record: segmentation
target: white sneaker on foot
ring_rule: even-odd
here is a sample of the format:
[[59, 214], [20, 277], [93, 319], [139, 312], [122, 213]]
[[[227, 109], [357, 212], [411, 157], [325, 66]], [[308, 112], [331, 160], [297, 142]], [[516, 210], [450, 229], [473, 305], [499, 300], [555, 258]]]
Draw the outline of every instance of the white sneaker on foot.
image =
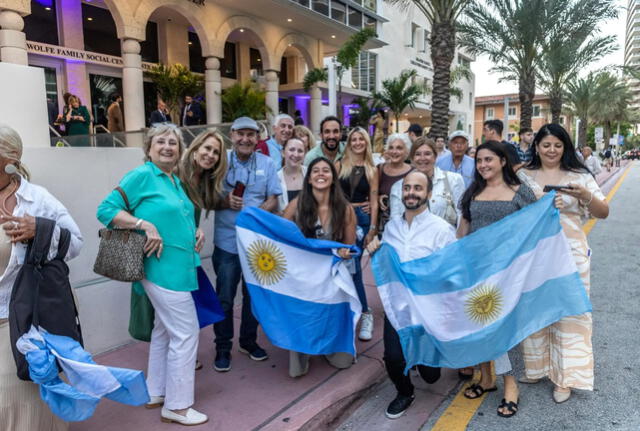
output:
[[363, 341], [368, 341], [372, 339], [372, 336], [374, 324], [373, 316], [370, 311], [362, 313], [360, 320], [361, 325], [359, 335], [359, 339]]
[[192, 408], [188, 409], [185, 415], [181, 415], [163, 407], [161, 413], [161, 421], [167, 423], [177, 423], [188, 426], [193, 425], [197, 425], [205, 423], [208, 421], [208, 417]]

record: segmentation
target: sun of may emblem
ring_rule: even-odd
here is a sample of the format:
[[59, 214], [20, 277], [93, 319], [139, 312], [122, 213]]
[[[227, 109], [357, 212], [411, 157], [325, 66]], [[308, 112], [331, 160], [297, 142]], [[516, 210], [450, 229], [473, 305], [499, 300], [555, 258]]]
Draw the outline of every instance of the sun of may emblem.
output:
[[270, 241], [262, 240], [256, 240], [249, 245], [248, 250], [248, 260], [252, 272], [259, 282], [265, 285], [271, 285], [280, 281], [284, 276], [286, 272], [286, 262], [284, 254]]
[[500, 291], [497, 286], [484, 284], [475, 288], [469, 293], [465, 303], [465, 311], [468, 317], [474, 322], [478, 324], [485, 325], [496, 319], [500, 314], [503, 304], [502, 296]]

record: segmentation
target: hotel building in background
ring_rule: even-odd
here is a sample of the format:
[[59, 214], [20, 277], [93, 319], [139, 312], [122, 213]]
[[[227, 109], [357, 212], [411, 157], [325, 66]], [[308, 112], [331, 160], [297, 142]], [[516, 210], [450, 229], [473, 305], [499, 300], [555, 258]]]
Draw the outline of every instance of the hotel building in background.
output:
[[[624, 51], [624, 65], [630, 67], [634, 67], [640, 70], [640, 2], [637, 0], [628, 0], [627, 15]], [[636, 79], [629, 77], [629, 83], [633, 96], [633, 100], [630, 107], [636, 110], [640, 108], [640, 81]]]

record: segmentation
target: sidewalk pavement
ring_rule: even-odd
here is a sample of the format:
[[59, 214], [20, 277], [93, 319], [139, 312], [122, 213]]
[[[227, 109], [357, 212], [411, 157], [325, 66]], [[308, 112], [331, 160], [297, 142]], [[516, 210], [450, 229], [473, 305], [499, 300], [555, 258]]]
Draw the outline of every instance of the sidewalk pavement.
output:
[[[272, 431], [334, 429], [374, 393], [381, 393], [376, 386], [387, 378], [382, 360], [383, 352], [382, 333], [383, 311], [368, 265], [369, 258], [365, 257], [363, 262], [368, 301], [375, 318], [374, 338], [368, 343], [357, 341], [358, 362], [346, 370], [335, 370], [321, 357], [312, 358], [309, 374], [295, 379], [288, 377], [288, 352], [271, 345], [261, 331], [258, 342], [269, 352], [269, 360], [257, 363], [237, 351], [237, 342], [232, 353], [232, 371], [225, 373], [215, 372], [212, 368], [214, 353], [212, 327], [207, 327], [201, 331], [198, 357], [204, 368], [196, 372], [196, 408], [209, 416], [209, 422], [194, 429], [212, 429], [223, 431], [263, 430]], [[368, 401], [376, 403], [375, 413], [369, 405], [370, 416], [357, 419], [368, 428], [386, 429], [392, 423], [405, 429], [418, 429], [456, 386], [458, 382], [457, 375], [453, 370], [444, 370], [440, 381], [430, 386], [416, 380], [417, 396], [413, 408], [400, 420], [392, 422], [384, 420], [384, 410], [395, 392], [390, 388], [383, 392], [386, 397]], [[90, 420], [70, 425], [70, 431], [137, 431], [175, 429], [175, 425], [160, 423], [160, 411], [122, 405], [105, 399]], [[146, 370], [148, 353], [148, 343], [136, 342], [97, 357], [96, 362], [107, 365]], [[596, 179], [601, 186], [625, 167], [624, 161], [622, 167], [602, 172]], [[236, 309], [236, 342], [240, 321], [240, 307], [237, 302]], [[213, 280], [214, 275], [210, 261], [204, 261], [203, 266]], [[340, 429], [362, 429], [356, 421]], [[606, 184], [605, 190], [613, 186], [612, 181]]]
[[[212, 367], [214, 352], [212, 327], [205, 328], [201, 331], [198, 357], [204, 368], [196, 372], [196, 401], [194, 407], [209, 416], [209, 422], [194, 429], [213, 429], [222, 431], [267, 430], [297, 430], [302, 428], [312, 430], [330, 429], [334, 423], [359, 405], [367, 391], [383, 380], [386, 376], [382, 360], [383, 351], [382, 336], [382, 307], [368, 267], [368, 258], [364, 258], [365, 270], [365, 280], [369, 302], [375, 317], [374, 339], [368, 342], [357, 342], [358, 362], [347, 370], [338, 370], [331, 367], [323, 357], [312, 357], [309, 374], [295, 379], [288, 376], [288, 352], [271, 345], [261, 330], [258, 342], [269, 352], [269, 360], [257, 363], [237, 351], [237, 342], [232, 351], [232, 371], [225, 373], [215, 372]], [[149, 410], [142, 407], [131, 407], [104, 400], [99, 406], [92, 418], [84, 422], [71, 424], [70, 430], [75, 431], [112, 431], [134, 430], [138, 431], [176, 429], [176, 426], [160, 422], [160, 409]], [[146, 370], [148, 354], [148, 343], [137, 342], [97, 357], [97, 362], [108, 365]], [[236, 339], [240, 321], [240, 304], [236, 303]], [[212, 280], [214, 275], [209, 262], [202, 262]]]

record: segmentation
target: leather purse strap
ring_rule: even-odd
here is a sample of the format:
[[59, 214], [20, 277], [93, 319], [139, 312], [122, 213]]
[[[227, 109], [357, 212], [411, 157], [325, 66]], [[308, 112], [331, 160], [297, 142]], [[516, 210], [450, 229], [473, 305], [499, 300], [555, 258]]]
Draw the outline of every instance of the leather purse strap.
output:
[[118, 186], [114, 188], [116, 189], [115, 190], [119, 192], [123, 199], [126, 206], [126, 210], [131, 214], [131, 211], [129, 201], [126, 194], [123, 189], [119, 186]]

